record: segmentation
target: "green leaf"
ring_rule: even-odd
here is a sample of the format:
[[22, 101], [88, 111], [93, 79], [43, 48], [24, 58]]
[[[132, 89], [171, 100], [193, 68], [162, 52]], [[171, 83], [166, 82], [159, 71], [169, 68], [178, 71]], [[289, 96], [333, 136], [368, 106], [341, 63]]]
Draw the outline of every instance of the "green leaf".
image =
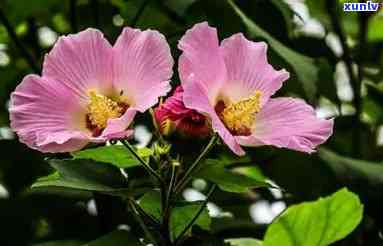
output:
[[234, 172], [238, 173], [253, 179], [258, 181], [266, 183], [267, 178], [264, 175], [260, 169], [256, 166], [247, 166], [243, 167], [238, 167], [233, 169]]
[[84, 244], [85, 243], [80, 241], [74, 240], [62, 240], [58, 241], [52, 241], [40, 243], [34, 244], [31, 246], [80, 246]]
[[326, 3], [325, 1], [311, 0], [305, 0], [305, 4], [306, 3], [310, 13], [310, 15], [320, 21], [327, 27], [331, 27], [331, 22], [330, 17], [327, 12], [326, 7]]
[[227, 239], [224, 241], [228, 243], [232, 246], [261, 246], [262, 244], [262, 242], [256, 239], [250, 238], [237, 238], [233, 239]]
[[194, 177], [199, 178], [205, 179], [217, 184], [221, 189], [230, 192], [237, 192], [239, 193], [246, 192], [250, 189], [256, 187], [267, 187], [269, 186], [264, 179], [258, 180], [255, 175], [251, 176], [246, 176], [242, 174], [227, 170], [225, 168], [219, 160], [211, 159], [207, 159], [200, 168], [194, 175]]
[[94, 191], [104, 191], [102, 192], [114, 191], [117, 189], [123, 189], [125, 186], [125, 181], [119, 169], [111, 165], [86, 159], [80, 159], [78, 160], [51, 160], [50, 163], [53, 168], [57, 170], [56, 172], [48, 176], [40, 178], [32, 185], [32, 188], [49, 186], [62, 187]]
[[366, 194], [370, 194], [375, 195], [380, 198], [381, 194], [381, 190], [383, 186], [383, 163], [379, 163], [355, 159], [344, 157], [333, 152], [325, 148], [320, 148], [318, 152], [320, 157], [335, 172], [339, 179], [343, 179], [344, 183], [348, 185], [355, 185], [355, 189], [359, 189]]
[[260, 27], [249, 18], [236, 6], [232, 0], [228, 0], [228, 1], [234, 10], [241, 19], [246, 27], [251, 38], [258, 38], [265, 39], [269, 44], [274, 51], [281, 57], [293, 68], [298, 79], [302, 84], [304, 90], [309, 99], [315, 98], [316, 92], [316, 87], [315, 83], [318, 79], [319, 67], [315, 64], [315, 60], [309, 57], [303, 55], [291, 49], [276, 39]]
[[88, 243], [83, 245], [84, 246], [104, 246], [108, 245], [119, 246], [127, 246], [125, 245], [134, 246], [141, 246], [143, 245], [138, 239], [131, 235], [128, 231], [118, 230], [110, 233], [100, 238]]
[[373, 16], [370, 18], [369, 19], [368, 38], [368, 40], [372, 42], [376, 42], [383, 41], [383, 28], [382, 30], [383, 22], [383, 10], [381, 9], [379, 15], [378, 13]]
[[[178, 202], [172, 210], [170, 221], [170, 226], [172, 239], [177, 238], [180, 234], [186, 227], [189, 223], [196, 215], [201, 207], [203, 202], [201, 200], [196, 202]], [[144, 211], [160, 221], [161, 213], [161, 201], [159, 193], [154, 191], [146, 194], [140, 199], [139, 204]], [[206, 207], [205, 207], [194, 224], [204, 229], [208, 230], [210, 228], [211, 220]], [[191, 234], [191, 229], [185, 234]]]
[[293, 10], [290, 7], [285, 1], [277, 0], [271, 0], [271, 2], [281, 13], [282, 14], [286, 24], [286, 27], [290, 36], [291, 35], [293, 34], [294, 25], [293, 18], [295, 14]]
[[32, 1], [24, 0], [6, 0], [4, 4], [7, 10], [7, 15], [9, 12], [9, 18], [14, 22], [18, 23], [24, 20], [29, 17], [34, 16], [38, 16], [39, 18], [44, 17], [48, 17], [55, 10], [62, 9], [63, 7], [60, 0], [36, 0]]
[[372, 97], [365, 97], [364, 99], [363, 97], [362, 112], [362, 117], [363, 121], [373, 126], [375, 126], [379, 125], [383, 123], [383, 104], [380, 99], [376, 100]]
[[[124, 146], [118, 145], [114, 145], [110, 146], [104, 146], [85, 150], [72, 153], [70, 154], [76, 159], [90, 159], [101, 162], [109, 163], [119, 168], [126, 168], [139, 165], [139, 163], [136, 159]], [[136, 150], [139, 155], [144, 158], [148, 158], [152, 155], [152, 151], [147, 148], [142, 148]]]
[[292, 206], [279, 217], [271, 224], [266, 232], [263, 245], [268, 246], [326, 246], [343, 238], [354, 230], [361, 220], [363, 213], [363, 206], [360, 202], [359, 198], [354, 193], [350, 192], [346, 189], [343, 189], [326, 198], [321, 198], [314, 202], [307, 202], [297, 205]]
[[152, 191], [144, 194], [139, 201], [139, 204], [142, 209], [147, 213], [153, 216], [158, 219], [160, 218], [161, 214], [161, 200], [160, 193], [158, 192]]
[[[171, 217], [171, 230], [173, 239], [177, 238], [180, 234], [186, 227], [189, 222], [194, 218], [203, 204], [202, 200], [197, 202], [185, 203], [179, 205], [173, 209]], [[197, 225], [201, 227], [202, 229], [209, 230], [211, 222], [211, 219], [209, 215], [206, 206], [202, 212], [199, 216], [195, 223]], [[186, 234], [187, 235], [191, 233], [191, 227]]]
[[184, 16], [187, 10], [193, 3], [197, 1], [198, 0], [185, 0], [181, 1], [177, 0], [165, 0], [164, 3], [167, 6], [173, 11], [179, 15], [180, 16]]
[[252, 162], [251, 158], [248, 156], [239, 157], [230, 153], [222, 153], [224, 154], [220, 154], [218, 158], [215, 160], [218, 160], [220, 164], [226, 167], [234, 164], [241, 164], [248, 163]]

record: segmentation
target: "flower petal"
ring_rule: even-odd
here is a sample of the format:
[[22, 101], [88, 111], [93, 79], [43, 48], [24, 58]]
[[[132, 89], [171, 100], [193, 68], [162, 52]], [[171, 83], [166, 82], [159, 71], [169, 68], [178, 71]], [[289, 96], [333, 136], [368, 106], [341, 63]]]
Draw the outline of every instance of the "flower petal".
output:
[[310, 105], [306, 104], [303, 100], [290, 98], [278, 98], [274, 99], [270, 99], [256, 116], [256, 121], [252, 135], [248, 137], [237, 137], [238, 141], [243, 145], [248, 146], [269, 145], [273, 145], [277, 147], [282, 147], [305, 152], [312, 153], [317, 145], [324, 143], [332, 134], [333, 128], [333, 120], [326, 120], [317, 118], [314, 110]]
[[227, 79], [222, 90], [222, 93], [234, 101], [251, 96], [257, 90], [262, 91], [261, 106], [264, 105], [271, 95], [281, 88], [282, 82], [288, 79], [289, 73], [283, 69], [278, 71], [273, 68], [267, 61], [267, 44], [263, 42], [253, 42], [246, 39], [243, 34], [239, 33], [234, 35], [229, 38], [222, 41], [221, 48], [224, 56], [227, 72]]
[[218, 133], [218, 134], [229, 148], [237, 155], [244, 155], [245, 153], [238, 143], [234, 136], [230, 133], [221, 121], [209, 101], [208, 95], [206, 87], [202, 84], [197, 82], [192, 81], [192, 79], [188, 80], [191, 81], [182, 86], [184, 89], [183, 100], [186, 107], [193, 109], [206, 114], [210, 117], [212, 123], [212, 127], [214, 131]]
[[75, 91], [78, 97], [87, 100], [89, 90], [92, 89], [103, 94], [112, 89], [113, 70], [112, 67], [112, 51], [111, 46], [100, 31], [93, 29], [88, 29], [77, 34], [60, 37], [56, 44], [50, 52], [45, 58], [43, 68], [43, 77], [50, 78], [65, 85]]
[[113, 47], [114, 55], [114, 67], [116, 76], [114, 81], [115, 87], [122, 91], [124, 97], [125, 95], [129, 101], [130, 106], [141, 112], [146, 110], [158, 102], [158, 97], [165, 96], [170, 89], [169, 81], [172, 75], [172, 71], [173, 61], [168, 44], [164, 36], [157, 31], [149, 30], [143, 31], [126, 27], [121, 34]]
[[107, 123], [107, 127], [104, 129], [100, 138], [105, 138], [103, 139], [109, 140], [119, 138], [126, 138], [130, 136], [133, 132], [131, 130], [127, 129], [133, 120], [135, 116], [137, 111], [133, 108], [129, 108], [121, 117], [114, 119], [109, 119]]
[[183, 52], [179, 59], [179, 72], [181, 81], [184, 85], [189, 77], [189, 76], [193, 74], [196, 81], [204, 84], [205, 87], [209, 88], [208, 94], [210, 101], [214, 101], [226, 77], [226, 70], [222, 54], [219, 47], [219, 43], [216, 29], [209, 26], [207, 22], [202, 22], [204, 23], [197, 24], [192, 28], [186, 32], [179, 42], [178, 47]]
[[89, 142], [87, 130], [85, 128], [85, 120], [80, 118], [84, 115], [84, 108], [79, 103], [71, 90], [68, 89], [65, 85], [53, 80], [48, 80], [35, 75], [29, 75], [24, 78], [22, 82], [11, 95], [10, 112], [11, 128], [18, 133], [20, 141], [25, 143], [30, 147], [45, 152], [64, 152], [77, 150], [85, 146]]

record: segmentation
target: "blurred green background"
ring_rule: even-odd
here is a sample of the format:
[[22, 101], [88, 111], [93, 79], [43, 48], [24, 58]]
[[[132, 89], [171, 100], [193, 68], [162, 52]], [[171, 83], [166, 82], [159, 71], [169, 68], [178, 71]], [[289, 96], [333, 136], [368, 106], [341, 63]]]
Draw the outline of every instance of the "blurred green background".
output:
[[[176, 46], [179, 39], [187, 29], [196, 23], [207, 20], [210, 25], [218, 28], [220, 40], [240, 31], [253, 40], [265, 40], [269, 45], [269, 61], [274, 67], [287, 69], [292, 75], [278, 95], [301, 97], [314, 106], [319, 117], [335, 117], [334, 136], [314, 154], [310, 155], [290, 151], [265, 147], [249, 150], [250, 160], [238, 163], [234, 159], [231, 167], [239, 171], [248, 171], [247, 166], [258, 167], [250, 170], [256, 175], [264, 175], [272, 180], [284, 190], [283, 194], [274, 190], [256, 190], [243, 195], [233, 194], [221, 191], [214, 195], [213, 202], [219, 206], [220, 216], [215, 216], [209, 236], [212, 242], [224, 237], [255, 237], [262, 238], [266, 225], [288, 205], [317, 198], [331, 193], [344, 186], [358, 194], [365, 205], [365, 213], [363, 221], [351, 236], [333, 245], [383, 245], [383, 29], [383, 12], [355, 13], [344, 12], [341, 2], [330, 0], [237, 0], [234, 5], [224, 0], [0, 0], [0, 241], [0, 245], [49, 245], [40, 242], [66, 240], [67, 245], [76, 245], [67, 240], [88, 241], [100, 236], [99, 222], [90, 193], [64, 190], [30, 190], [30, 186], [37, 178], [50, 173], [50, 167], [44, 160], [45, 156], [19, 143], [16, 135], [10, 130], [7, 107], [10, 94], [25, 75], [31, 73], [39, 73], [44, 56], [51, 48], [58, 36], [79, 31], [89, 27], [100, 28], [112, 44], [125, 25], [146, 29], [157, 29], [166, 36], [176, 61], [180, 53]], [[139, 117], [137, 141], [144, 145], [151, 141], [147, 132], [151, 125], [149, 117]], [[204, 180], [197, 180], [184, 196], [198, 196], [205, 186]], [[119, 216], [117, 208], [111, 218], [122, 227], [132, 226], [131, 219]], [[179, 84], [177, 73], [171, 83]]]

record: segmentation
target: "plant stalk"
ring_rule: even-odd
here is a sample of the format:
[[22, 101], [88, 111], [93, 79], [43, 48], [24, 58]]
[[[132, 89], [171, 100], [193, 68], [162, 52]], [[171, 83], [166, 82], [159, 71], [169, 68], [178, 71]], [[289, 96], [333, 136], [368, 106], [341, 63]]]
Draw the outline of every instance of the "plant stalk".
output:
[[214, 146], [216, 143], [218, 139], [218, 135], [216, 133], [210, 140], [206, 147], [204, 149], [194, 162], [193, 162], [184, 175], [179, 181], [175, 188], [175, 192], [177, 193], [181, 191], [185, 185], [189, 182], [192, 177], [192, 175], [195, 170], [198, 166], [201, 161]]
[[146, 236], [151, 242], [152, 244], [157, 246], [158, 245], [156, 241], [148, 228], [140, 216], [140, 215], [135, 206], [135, 202], [130, 199], [129, 199], [128, 203], [130, 210], [131, 208], [132, 213], [136, 220], [139, 224], [143, 230]]
[[180, 242], [182, 238], [187, 232], [194, 224], [197, 220], [203, 211], [207, 204], [211, 196], [214, 192], [216, 188], [216, 186], [217, 185], [213, 184], [210, 189], [206, 197], [206, 198], [201, 205], [201, 206], [196, 214], [193, 218], [187, 225], [181, 233], [179, 234], [174, 243], [175, 246], [177, 246]]
[[133, 148], [129, 143], [129, 142], [125, 140], [121, 140], [120, 142], [129, 150], [142, 165], [150, 175], [157, 179], [160, 183], [163, 183], [163, 181], [160, 175], [153, 169], [152, 168], [149, 164], [138, 155]]

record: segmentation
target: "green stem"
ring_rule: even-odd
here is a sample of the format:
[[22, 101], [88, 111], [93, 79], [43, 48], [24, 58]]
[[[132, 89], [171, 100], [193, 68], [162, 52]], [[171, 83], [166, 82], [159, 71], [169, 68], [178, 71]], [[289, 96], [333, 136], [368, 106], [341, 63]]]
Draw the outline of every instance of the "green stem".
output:
[[194, 217], [193, 218], [184, 229], [178, 236], [175, 241], [174, 244], [174, 245], [178, 245], [179, 244], [181, 239], [194, 224], [203, 211], [207, 204], [211, 196], [215, 190], [217, 185], [213, 184], [210, 189], [206, 197], [206, 198], [201, 205], [201, 206]]
[[168, 189], [166, 200], [166, 203], [169, 207], [170, 201], [172, 197], [173, 192], [176, 179], [175, 180], [176, 169], [176, 165], [175, 165], [172, 163], [171, 177]]
[[161, 185], [161, 200], [162, 214], [162, 218], [161, 225], [160, 229], [163, 241], [164, 241], [164, 245], [171, 245], [170, 230], [170, 212], [171, 210], [169, 205], [167, 202], [167, 194], [166, 185], [167, 184], [163, 183]]
[[130, 208], [132, 211], [132, 213], [135, 218], [140, 225], [144, 232], [146, 236], [151, 242], [154, 245], [158, 245], [156, 241], [150, 232], [148, 228], [145, 224], [143, 220], [141, 218], [139, 212], [138, 212], [134, 202], [130, 199], [129, 198], [128, 204]]
[[151, 168], [149, 164], [138, 155], [133, 148], [129, 143], [129, 142], [125, 140], [121, 140], [120, 142], [129, 150], [142, 165], [150, 175], [151, 175], [155, 178], [161, 183], [163, 183], [163, 181], [161, 177], [155, 170]]
[[135, 206], [135, 208], [139, 215], [146, 220], [154, 227], [157, 229], [159, 228], [160, 224], [160, 223], [156, 218], [149, 214], [144, 210], [132, 199], [130, 200]]
[[161, 231], [166, 245], [172, 245], [171, 240], [170, 229], [170, 225], [171, 207], [172, 209], [171, 202], [171, 198], [172, 198], [175, 181], [176, 166], [172, 163], [171, 177], [170, 180], [169, 185], [167, 190], [165, 184], [161, 187], [162, 209], [162, 218]]
[[211, 139], [208, 144], [201, 153], [198, 157], [192, 164], [188, 169], [185, 174], [178, 183], [175, 188], [176, 193], [180, 192], [184, 186], [185, 185], [189, 182], [192, 177], [192, 174], [199, 164], [200, 162], [206, 155], [214, 146], [216, 144], [218, 137], [216, 133]]

